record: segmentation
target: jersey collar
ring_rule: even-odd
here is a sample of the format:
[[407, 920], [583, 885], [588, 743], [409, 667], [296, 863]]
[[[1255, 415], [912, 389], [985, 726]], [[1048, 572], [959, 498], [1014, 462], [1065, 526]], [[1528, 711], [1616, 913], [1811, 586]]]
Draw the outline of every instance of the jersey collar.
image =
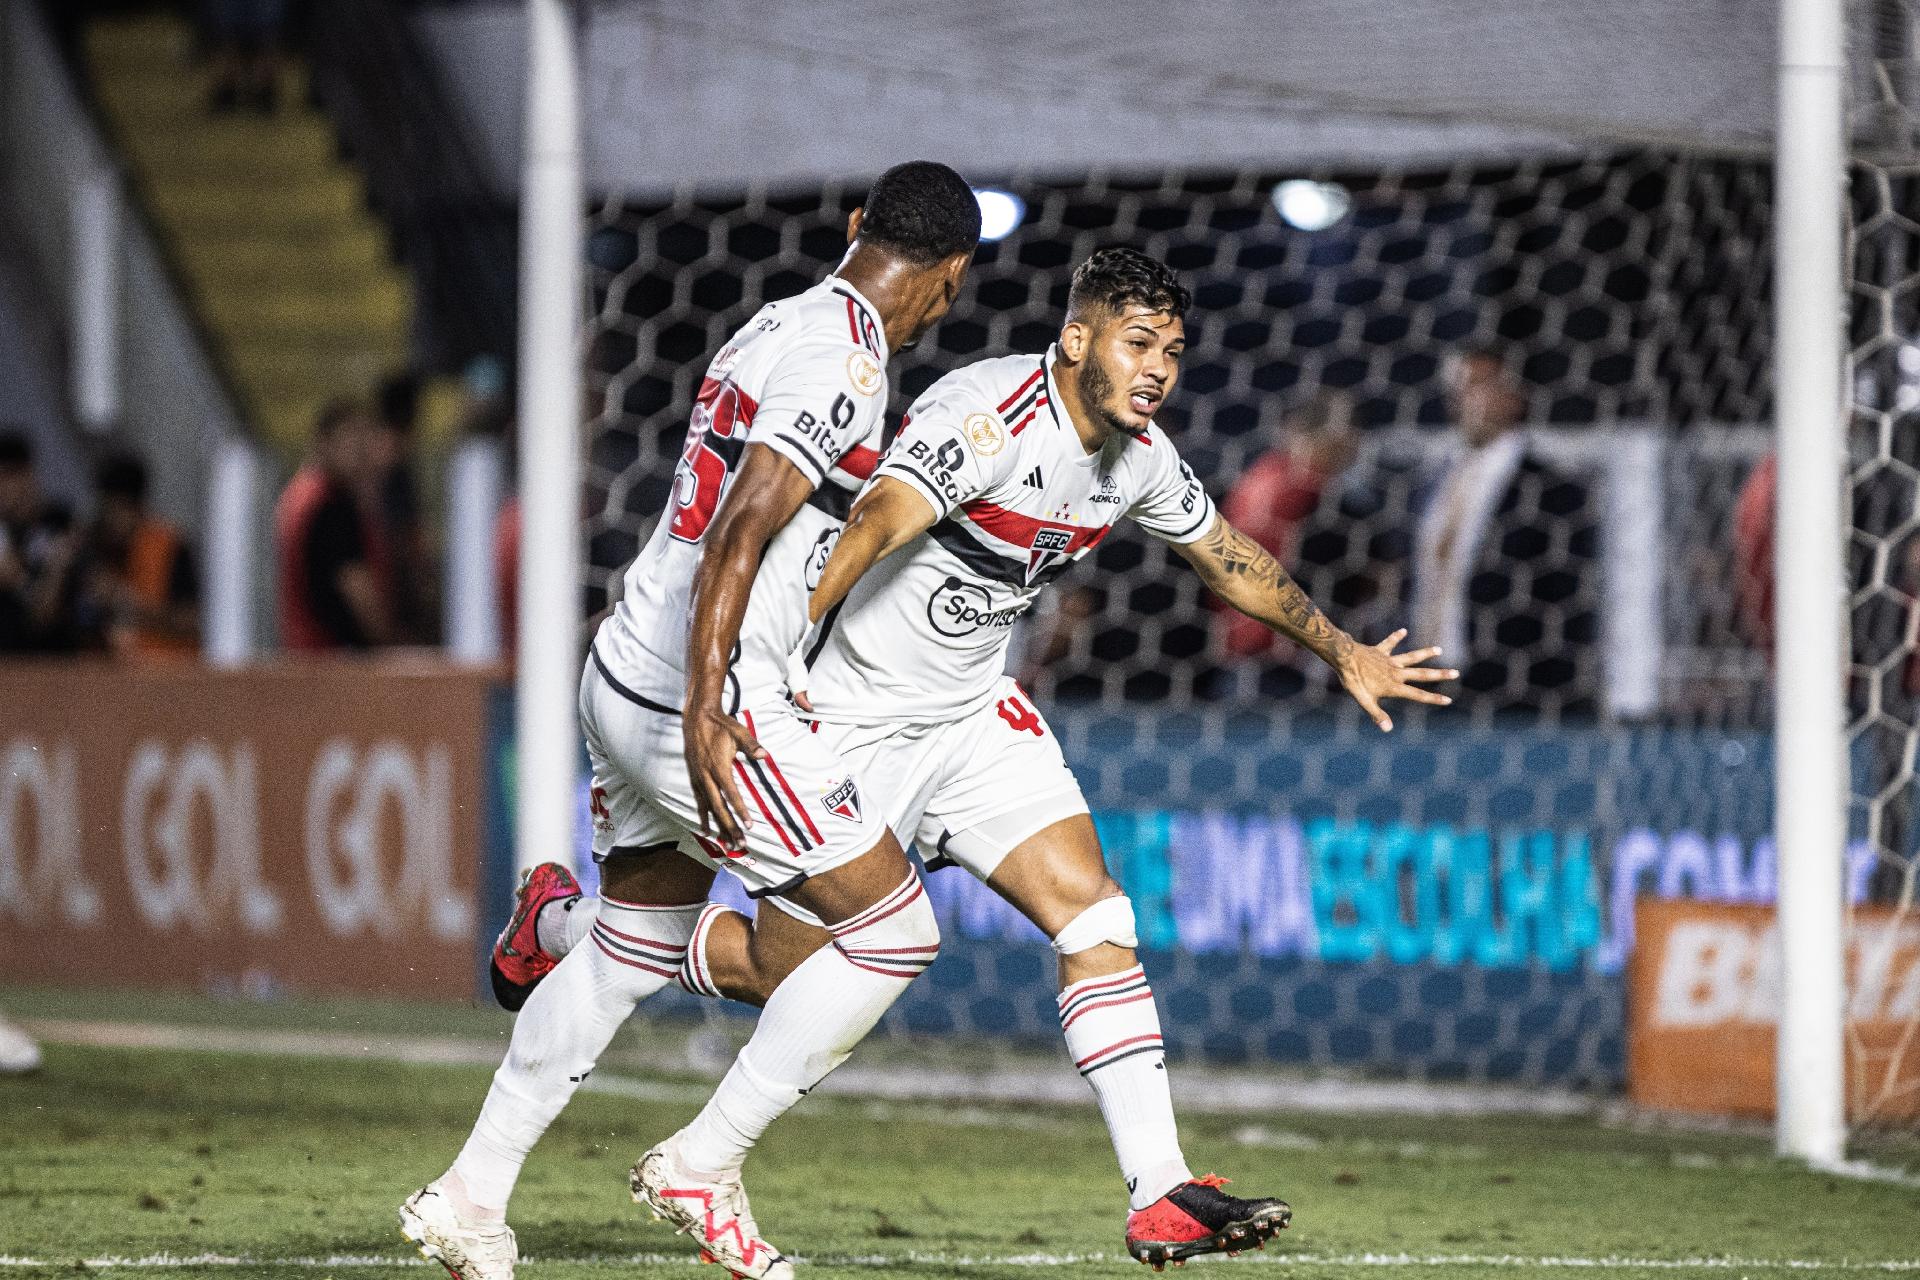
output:
[[1044, 386], [1048, 410], [1056, 429], [1067, 430], [1067, 425], [1062, 421], [1058, 407], [1059, 397], [1052, 373], [1053, 365], [1058, 356], [1058, 344], [1051, 344], [1041, 359]]
[[891, 357], [892, 350], [879, 309], [846, 279], [831, 273], [825, 282], [833, 291], [849, 297], [868, 312], [872, 318], [886, 359]]

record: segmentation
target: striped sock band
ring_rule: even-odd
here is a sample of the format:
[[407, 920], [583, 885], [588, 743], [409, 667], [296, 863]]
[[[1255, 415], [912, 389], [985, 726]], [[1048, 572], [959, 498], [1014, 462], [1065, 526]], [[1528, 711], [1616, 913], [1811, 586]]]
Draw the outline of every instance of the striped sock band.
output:
[[1150, 986], [1140, 965], [1075, 983], [1060, 992], [1058, 1006], [1063, 1033], [1074, 1064], [1093, 1089], [1110, 1133], [1134, 1209], [1146, 1207], [1191, 1176], [1180, 1150], [1166, 1072], [1162, 1031]]
[[683, 907], [656, 908], [622, 906], [606, 898], [588, 935], [589, 941], [610, 959], [668, 980], [676, 978], [687, 953], [687, 943], [674, 941], [680, 932], [678, 928], [655, 927], [657, 922], [649, 918], [656, 913], [684, 916], [688, 909]]
[[723, 904], [710, 903], [700, 913], [689, 942], [684, 960], [676, 974], [676, 979], [680, 986], [692, 994], [720, 999], [723, 995], [713, 981], [706, 953], [706, 946], [713, 925], [723, 914], [739, 914]]
[[915, 941], [896, 937], [886, 923], [900, 913], [914, 909], [925, 895], [925, 886], [917, 874], [912, 874], [899, 886], [867, 909], [831, 928], [834, 948], [852, 964], [867, 971], [910, 980], [931, 965], [940, 950], [937, 941], [921, 945], [885, 945], [889, 942]]

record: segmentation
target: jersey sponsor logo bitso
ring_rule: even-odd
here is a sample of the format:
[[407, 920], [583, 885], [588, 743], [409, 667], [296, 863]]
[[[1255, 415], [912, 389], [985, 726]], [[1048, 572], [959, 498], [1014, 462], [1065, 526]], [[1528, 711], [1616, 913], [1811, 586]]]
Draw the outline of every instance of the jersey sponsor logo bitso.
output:
[[1023, 601], [998, 609], [994, 608], [989, 590], [983, 585], [966, 582], [950, 575], [928, 600], [928, 620], [938, 634], [951, 638], [963, 638], [986, 628], [1009, 628], [1027, 611], [1030, 602]]
[[921, 476], [933, 487], [951, 501], [958, 501], [960, 497], [960, 485], [954, 474], [965, 458], [958, 443], [950, 439], [942, 442], [937, 450], [930, 447], [924, 439], [915, 438], [907, 441], [907, 459], [921, 463]]
[[861, 804], [855, 781], [850, 777], [823, 796], [822, 805], [831, 813], [857, 825], [862, 817]]

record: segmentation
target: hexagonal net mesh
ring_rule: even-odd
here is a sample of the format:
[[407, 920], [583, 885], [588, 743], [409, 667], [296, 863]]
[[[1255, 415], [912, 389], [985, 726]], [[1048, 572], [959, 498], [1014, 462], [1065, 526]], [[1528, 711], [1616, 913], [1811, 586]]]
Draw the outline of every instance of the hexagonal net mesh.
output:
[[1848, 571], [1851, 672], [1847, 690], [1852, 760], [1851, 826], [1871, 854], [1872, 875], [1849, 915], [1846, 959], [1849, 982], [1848, 1101], [1856, 1125], [1914, 1127], [1920, 1116], [1920, 914], [1916, 914], [1916, 888], [1920, 881], [1920, 781], [1914, 773], [1920, 730], [1920, 476], [1920, 178], [1920, 62], [1915, 59], [1915, 6], [1896, 0], [1876, 6], [1874, 74], [1853, 102], [1854, 149], [1849, 237], [1852, 404]]
[[[1511, 512], [1520, 541], [1564, 542], [1563, 561], [1596, 560], [1602, 499], [1589, 491], [1628, 435], [1703, 440], [1683, 461], [1708, 473], [1719, 509], [1676, 511], [1688, 523], [1724, 522], [1756, 448], [1745, 430], [1767, 415], [1764, 232], [1767, 173], [1733, 161], [1639, 153], [1416, 173], [1313, 175], [1338, 182], [1354, 205], [1340, 225], [1315, 233], [1288, 226], [1274, 206], [1279, 173], [1091, 177], [1071, 183], [1008, 182], [1027, 210], [1007, 239], [982, 246], [964, 299], [924, 344], [893, 362], [897, 409], [946, 371], [993, 353], [1043, 350], [1057, 330], [1073, 265], [1103, 243], [1135, 243], [1180, 268], [1196, 295], [1181, 386], [1161, 416], [1195, 469], [1222, 494], [1285, 434], [1287, 414], [1327, 391], [1360, 428], [1361, 458], [1338, 500], [1302, 529], [1298, 573], [1353, 631], [1379, 635], [1404, 616], [1412, 584], [1413, 516], [1451, 435], [1444, 373], [1449, 352], [1498, 345], [1515, 372], [1540, 446], [1571, 468], [1584, 514], [1566, 527], [1526, 526], [1532, 511]], [[827, 272], [844, 249], [844, 220], [865, 189], [853, 183], [795, 195], [686, 196], [663, 206], [606, 205], [595, 218], [591, 244], [597, 277], [590, 527], [597, 586], [611, 592], [671, 487], [692, 395], [708, 355], [765, 300], [798, 291]], [[1227, 704], [1257, 688], [1326, 703], [1331, 690], [1298, 660], [1227, 645], [1197, 582], [1155, 543], [1116, 531], [1066, 593], [1077, 626], [1037, 620], [1026, 660], [1042, 697], [1117, 706]], [[1486, 628], [1511, 633], [1476, 714], [1591, 712], [1604, 689], [1595, 648], [1599, 574], [1570, 583], [1520, 581], [1485, 611]], [[1747, 700], [1763, 673], [1734, 642], [1732, 610], [1701, 602], [1673, 624], [1686, 663], [1707, 663], [1725, 684], [1714, 703]], [[1540, 488], [1523, 505], [1566, 498]]]
[[[1122, 526], [1066, 578], [1017, 635], [1013, 664], [1052, 721], [1092, 803], [1112, 868], [1134, 898], [1174, 1053], [1452, 1077], [1617, 1085], [1624, 1072], [1624, 980], [1636, 895], [1771, 901], [1770, 167], [1752, 159], [1637, 149], [1390, 172], [1090, 173], [1066, 180], [983, 175], [1025, 204], [1014, 231], [981, 249], [962, 300], [925, 342], [892, 365], [896, 413], [941, 374], [988, 354], [1043, 350], [1057, 330], [1073, 266], [1098, 245], [1126, 242], [1166, 258], [1195, 291], [1181, 381], [1160, 419], [1236, 521], [1286, 505], [1261, 483], [1329, 415], [1357, 429], [1275, 539], [1292, 572], [1340, 625], [1369, 640], [1419, 619], [1447, 485], [1461, 457], [1459, 359], [1490, 350], [1521, 397], [1521, 459], [1464, 526], [1475, 547], [1454, 582], [1465, 689], [1451, 711], [1396, 710], [1396, 734], [1383, 740], [1313, 662], [1232, 624], [1167, 548]], [[833, 267], [864, 180], [805, 190], [694, 191], [647, 204], [611, 198], [592, 217], [591, 585], [609, 595], [667, 499], [704, 362], [765, 300], [799, 292]], [[1860, 966], [1910, 1027], [1920, 1022], [1920, 968], [1912, 951], [1915, 744], [1920, 435], [1920, 186], [1895, 121], [1856, 171], [1854, 590], [1856, 808], [1848, 892], [1901, 913]], [[1030, 926], [957, 870], [932, 877], [952, 947], [887, 1018], [892, 1030], [1056, 1039], [1050, 959]], [[1858, 1108], [1903, 1089], [1905, 1041], [1856, 1056]], [[1302, 179], [1348, 207], [1323, 228], [1288, 220], [1275, 188]], [[1898, 67], [1877, 81], [1900, 103]]]

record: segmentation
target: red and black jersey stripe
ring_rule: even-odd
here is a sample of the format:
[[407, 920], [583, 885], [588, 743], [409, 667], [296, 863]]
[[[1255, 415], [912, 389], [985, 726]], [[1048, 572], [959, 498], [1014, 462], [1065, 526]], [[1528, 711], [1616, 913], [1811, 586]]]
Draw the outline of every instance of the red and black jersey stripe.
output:
[[886, 357], [885, 349], [880, 337], [880, 326], [870, 310], [848, 290], [835, 286], [831, 291], [843, 297], [846, 302], [850, 333], [854, 342], [862, 346], [884, 364]]
[[1017, 436], [1031, 423], [1041, 408], [1049, 404], [1043, 357], [1042, 364], [997, 408], [1000, 415], [1010, 426], [1010, 433]]
[[[963, 504], [955, 514], [933, 525], [928, 534], [972, 572], [989, 580], [1027, 588], [1046, 585], [1064, 573], [1081, 553], [1098, 545], [1110, 531], [1111, 526], [1086, 527], [1040, 520], [980, 499]], [[1037, 536], [1046, 529], [1068, 533], [1068, 543], [1051, 563], [1030, 575], [1031, 558]], [[978, 531], [978, 536], [962, 527], [963, 523]]]

